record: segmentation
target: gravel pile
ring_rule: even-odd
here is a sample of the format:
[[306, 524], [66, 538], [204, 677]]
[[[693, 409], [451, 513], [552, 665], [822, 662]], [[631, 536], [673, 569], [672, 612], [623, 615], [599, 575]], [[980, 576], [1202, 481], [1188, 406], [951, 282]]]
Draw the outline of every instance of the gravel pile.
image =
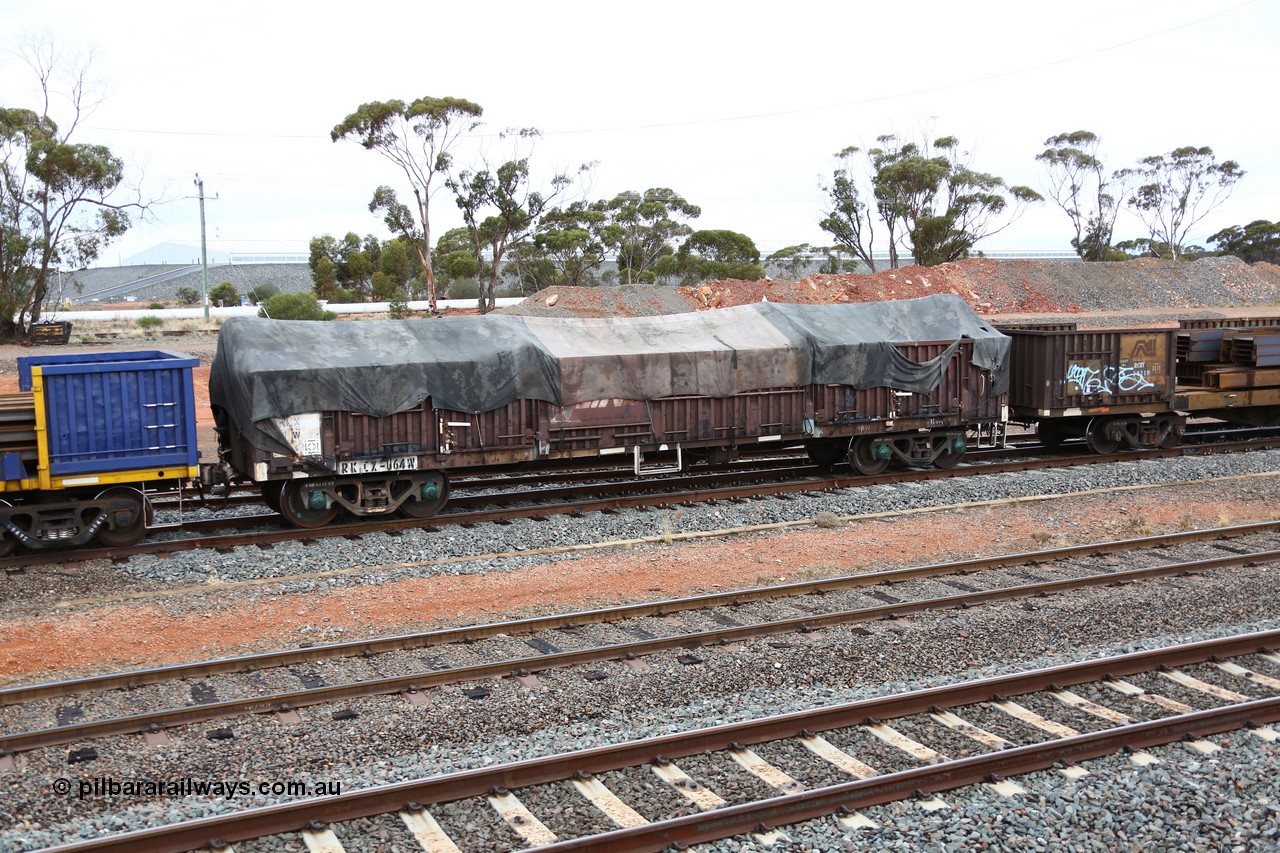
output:
[[[799, 280], [713, 281], [690, 287], [631, 285], [599, 287], [555, 287], [540, 292], [504, 312], [530, 315], [567, 317], [648, 316], [768, 301], [818, 304], [903, 299], [941, 293], [960, 294], [982, 315], [1021, 314], [1053, 315], [1103, 311], [1146, 312], [1160, 310], [1162, 318], [1220, 316], [1216, 309], [1238, 306], [1270, 307], [1280, 303], [1280, 266], [1264, 263], [1249, 265], [1234, 257], [1213, 257], [1188, 263], [1147, 258], [1113, 263], [971, 259], [928, 268], [912, 266], [869, 274], [811, 275]], [[268, 282], [284, 292], [311, 291], [313, 281], [307, 264], [250, 264], [212, 267], [209, 271], [210, 287], [229, 279], [241, 293]], [[153, 266], [84, 270], [71, 275], [72, 286], [83, 287], [83, 297], [173, 268]], [[179, 286], [200, 287], [201, 274], [198, 270], [127, 292], [142, 302], [174, 300]]]

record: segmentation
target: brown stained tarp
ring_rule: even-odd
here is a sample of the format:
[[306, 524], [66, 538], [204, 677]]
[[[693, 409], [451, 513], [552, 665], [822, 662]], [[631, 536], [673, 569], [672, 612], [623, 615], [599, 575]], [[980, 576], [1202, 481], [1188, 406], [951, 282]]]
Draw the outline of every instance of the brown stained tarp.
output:
[[921, 365], [901, 356], [894, 343], [974, 339], [973, 363], [992, 372], [994, 394], [1006, 387], [1009, 339], [989, 327], [958, 297], [944, 295], [892, 302], [824, 306], [763, 303], [688, 314], [612, 319], [535, 318], [509, 315], [397, 321], [309, 322], [232, 318], [223, 325], [210, 380], [211, 405], [222, 409], [260, 448], [289, 453], [271, 419], [309, 412], [356, 411], [380, 417], [411, 408], [430, 396], [435, 407], [474, 413], [498, 408], [520, 398], [566, 405], [600, 399], [652, 399], [674, 395], [726, 396], [761, 389], [831, 383], [924, 392], [936, 387], [953, 350]]

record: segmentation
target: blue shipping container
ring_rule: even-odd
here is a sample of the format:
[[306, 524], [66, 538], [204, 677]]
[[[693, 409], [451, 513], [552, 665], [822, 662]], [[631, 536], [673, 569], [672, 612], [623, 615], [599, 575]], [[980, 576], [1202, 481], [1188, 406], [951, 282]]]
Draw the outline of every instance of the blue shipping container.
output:
[[[150, 350], [19, 357], [18, 361], [20, 389], [32, 391], [33, 368], [41, 367], [50, 474], [60, 476], [198, 465], [198, 451], [192, 371], [199, 359], [171, 351]], [[173, 471], [172, 476], [187, 476], [185, 471]]]

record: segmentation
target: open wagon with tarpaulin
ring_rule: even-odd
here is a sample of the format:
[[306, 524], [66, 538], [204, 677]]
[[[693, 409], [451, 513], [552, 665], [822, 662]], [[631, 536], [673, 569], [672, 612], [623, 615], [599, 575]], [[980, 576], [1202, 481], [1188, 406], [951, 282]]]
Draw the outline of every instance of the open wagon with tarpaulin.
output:
[[743, 447], [803, 442], [820, 461], [848, 458], [860, 471], [882, 470], [892, 459], [918, 465], [954, 465], [964, 451], [966, 434], [1004, 422], [1009, 342], [956, 297], [937, 296], [897, 302], [823, 306], [765, 303], [697, 313], [621, 319], [566, 319], [499, 315], [425, 320], [316, 323], [233, 318], [223, 325], [209, 384], [225, 475], [251, 478], [294, 525], [319, 527], [343, 510], [364, 516], [398, 511], [418, 518], [435, 513], [446, 500], [448, 470], [573, 458], [617, 457], [643, 474], [657, 458], [667, 470], [695, 459], [729, 460]]

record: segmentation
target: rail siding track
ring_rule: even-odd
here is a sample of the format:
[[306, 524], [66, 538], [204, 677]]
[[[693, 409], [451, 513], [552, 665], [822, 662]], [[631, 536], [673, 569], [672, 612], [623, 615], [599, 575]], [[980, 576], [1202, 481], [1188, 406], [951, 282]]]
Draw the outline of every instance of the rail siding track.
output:
[[[1113, 725], [1088, 734], [1059, 726], [1048, 740], [1027, 745], [985, 743], [989, 752], [955, 760], [939, 758], [926, 766], [884, 774], [867, 775], [852, 756], [822, 749], [821, 732], [856, 727], [891, 730], [885, 722], [914, 715], [955, 715], [953, 710], [976, 705], [1011, 706], [1010, 697], [1043, 692], [1060, 695], [1068, 688], [1094, 682], [1113, 682], [1151, 671], [1175, 672], [1181, 667], [1266, 654], [1280, 641], [1280, 631], [1268, 631], [1117, 656], [710, 728], [245, 811], [59, 846], [56, 851], [177, 851], [280, 834], [302, 832], [312, 849], [343, 850], [332, 824], [378, 815], [399, 814], [410, 827], [435, 828], [426, 806], [470, 798], [485, 797], [528, 842], [545, 845], [546, 850], [655, 850], [754, 832], [768, 836], [777, 825], [838, 813], [846, 821], [865, 820], [856, 809], [1047, 768], [1063, 762], [1074, 764], [1125, 749], [1142, 749], [1187, 738], [1196, 739], [1246, 726], [1268, 726], [1280, 719], [1280, 679], [1254, 678], [1248, 681], [1255, 688], [1266, 687], [1271, 695], [1257, 699], [1210, 686], [1206, 693], [1217, 698], [1218, 708], [1184, 711], [1155, 720], [1119, 722], [1097, 705], [1093, 711]], [[660, 775], [691, 794], [700, 787], [683, 779], [673, 761], [710, 752], [725, 752], [747, 770], [774, 781], [784, 795], [731, 805], [702, 796], [699, 814], [650, 820], [633, 811], [613, 812], [620, 829], [577, 839], [559, 840], [522, 807], [511, 790], [571, 781], [595, 802], [613, 802], [593, 781], [601, 773], [646, 765], [666, 769]], [[794, 738], [865, 779], [808, 790], [784, 783], [785, 772], [759, 759], [750, 746]], [[459, 849], [449, 838], [437, 836], [432, 850]], [[1259, 732], [1272, 740], [1278, 733], [1267, 727]], [[1253, 672], [1235, 664], [1235, 675]]]
[[[659, 508], [699, 502], [731, 501], [814, 492], [828, 492], [846, 488], [915, 482], [963, 476], [1004, 473], [1226, 452], [1280, 448], [1280, 439], [1230, 440], [1178, 448], [1135, 451], [1120, 455], [1088, 455], [984, 462], [947, 469], [919, 469], [890, 472], [874, 476], [835, 474], [811, 465], [795, 469], [796, 479], [777, 483], [778, 471], [700, 473], [673, 478], [689, 487], [666, 493], [651, 493], [672, 486], [669, 480], [635, 480], [552, 490], [520, 491], [507, 498], [514, 501], [541, 500], [548, 502], [527, 506], [501, 506], [464, 512], [448, 512], [425, 520], [399, 518], [381, 521], [340, 523], [317, 529], [282, 529], [145, 541], [126, 547], [81, 549], [20, 554], [0, 559], [0, 566], [8, 573], [20, 572], [31, 566], [74, 563], [100, 559], [119, 562], [139, 554], [164, 554], [204, 548], [226, 551], [243, 546], [269, 547], [278, 542], [312, 542], [331, 537], [355, 537], [372, 533], [395, 533], [409, 529], [436, 530], [455, 525], [463, 526], [525, 518], [538, 518], [635, 508]], [[193, 521], [187, 529], [205, 530], [264, 523], [279, 523], [277, 514]], [[991, 450], [980, 456], [1007, 456], [1009, 451]], [[501, 501], [496, 495], [475, 499], [489, 503]], [[582, 497], [593, 492], [602, 493], [601, 497]], [[715, 485], [726, 482], [740, 482], [732, 486]], [[740, 484], [755, 475], [758, 481]], [[570, 499], [556, 500], [557, 493]]]
[[[0, 751], [13, 753], [115, 735], [139, 733], [155, 735], [166, 728], [253, 713], [290, 713], [296, 708], [368, 696], [418, 692], [447, 685], [510, 677], [607, 661], [633, 660], [665, 651], [695, 648], [792, 633], [807, 633], [838, 625], [900, 618], [909, 614], [965, 608], [990, 602], [1038, 597], [1066, 591], [1122, 584], [1231, 567], [1280, 561], [1280, 551], [1275, 550], [1083, 575], [914, 600], [744, 624], [569, 651], [552, 650], [532, 657], [500, 660], [272, 694], [149, 711], [125, 717], [61, 724], [54, 728], [0, 734]], [[523, 634], [720, 607], [889, 584], [908, 579], [972, 573], [980, 570], [1045, 562], [1087, 555], [1162, 548], [1175, 544], [1224, 539], [1229, 534], [1276, 532], [1280, 521], [1216, 530], [1169, 534], [993, 558], [987, 558], [639, 604], [364, 641], [233, 658], [1, 689], [0, 705], [12, 705], [117, 688], [136, 689], [140, 686], [226, 673], [243, 673], [313, 661]]]

